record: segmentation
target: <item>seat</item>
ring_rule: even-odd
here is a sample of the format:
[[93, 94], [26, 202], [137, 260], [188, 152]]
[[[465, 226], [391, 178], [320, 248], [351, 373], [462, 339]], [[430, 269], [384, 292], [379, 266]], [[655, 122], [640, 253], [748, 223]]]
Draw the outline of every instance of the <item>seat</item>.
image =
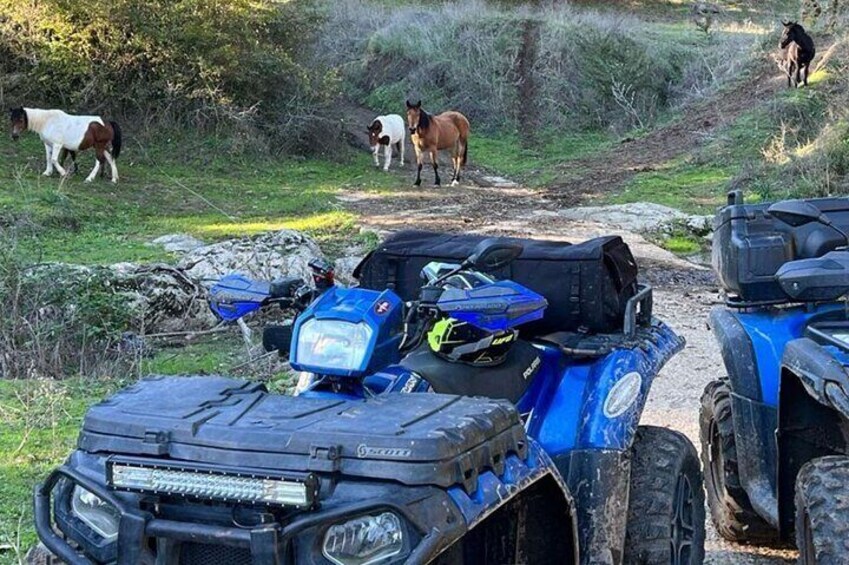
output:
[[515, 404], [527, 390], [541, 367], [541, 360], [538, 350], [529, 343], [522, 341], [517, 341], [508, 353], [504, 362], [496, 366], [484, 367], [477, 367], [461, 363], [453, 363], [445, 360], [432, 353], [426, 345], [421, 347], [403, 359], [400, 364], [406, 369], [417, 374], [430, 383], [434, 392], [467, 396], [479, 396], [497, 399], [505, 399]]

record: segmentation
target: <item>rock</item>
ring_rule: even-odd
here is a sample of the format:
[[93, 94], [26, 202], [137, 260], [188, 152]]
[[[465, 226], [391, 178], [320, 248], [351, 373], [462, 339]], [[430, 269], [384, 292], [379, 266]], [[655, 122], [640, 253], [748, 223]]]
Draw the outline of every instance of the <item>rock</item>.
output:
[[664, 231], [676, 221], [684, 221], [688, 216], [682, 212], [673, 208], [657, 204], [655, 203], [639, 203], [572, 208], [559, 211], [558, 215], [563, 218], [578, 221], [591, 222], [616, 227], [624, 230], [641, 233], [649, 232]]
[[184, 255], [176, 266], [192, 279], [208, 287], [226, 274], [237, 272], [249, 277], [266, 280], [272, 280], [285, 277], [298, 277], [305, 280], [310, 280], [309, 260], [325, 257], [315, 241], [307, 236], [294, 230], [281, 230], [250, 238], [229, 240], [197, 248]]
[[712, 232], [713, 226], [713, 216], [690, 215], [684, 221], [684, 225], [688, 231], [698, 236], [707, 236]]
[[202, 241], [187, 234], [175, 233], [177, 234], [170, 234], [159, 237], [151, 241], [149, 245], [155, 245], [162, 246], [167, 252], [184, 253], [192, 251], [205, 245]]
[[560, 210], [556, 213], [560, 218], [576, 221], [589, 222], [613, 227], [631, 232], [640, 233], [660, 232], [669, 233], [675, 228], [681, 228], [698, 236], [704, 236], [710, 233], [712, 228], [712, 216], [689, 215], [670, 207], [657, 204], [640, 202], [640, 203], [584, 207]]
[[483, 184], [497, 188], [515, 188], [519, 186], [517, 183], [506, 178], [498, 176], [482, 176], [480, 180]]
[[121, 263], [109, 267], [114, 279], [112, 285], [128, 297], [128, 306], [132, 308], [139, 327], [133, 329], [138, 332], [151, 333], [194, 330], [210, 327], [216, 323], [216, 319], [207, 306], [205, 288], [179, 269], [164, 264], [140, 265]]
[[346, 257], [341, 257], [334, 261], [334, 265], [336, 270], [336, 278], [338, 282], [349, 287], [357, 283], [353, 276], [353, 272], [356, 266], [360, 263], [364, 256], [344, 256]]

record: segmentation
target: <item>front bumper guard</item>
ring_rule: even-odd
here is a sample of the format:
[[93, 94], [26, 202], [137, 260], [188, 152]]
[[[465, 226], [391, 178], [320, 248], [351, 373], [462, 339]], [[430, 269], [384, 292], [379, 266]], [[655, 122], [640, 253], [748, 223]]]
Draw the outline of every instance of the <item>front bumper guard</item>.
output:
[[[117, 553], [117, 565], [133, 565], [146, 562], [144, 541], [147, 537], [162, 538], [177, 541], [223, 545], [250, 549], [253, 565], [284, 565], [287, 546], [292, 539], [306, 529], [376, 511], [389, 509], [404, 517], [411, 524], [416, 524], [407, 508], [387, 501], [361, 503], [305, 516], [285, 526], [270, 524], [248, 529], [183, 522], [157, 518], [149, 513], [130, 508], [110, 490], [67, 465], [63, 465], [52, 472], [44, 482], [34, 488], [34, 511], [36, 531], [46, 547], [68, 565], [90, 565], [92, 561], [74, 548], [54, 530], [51, 512], [51, 497], [58, 480], [65, 479], [86, 489], [117, 508], [120, 514]], [[427, 563], [442, 549], [444, 541], [439, 531], [433, 529], [422, 536], [407, 558], [406, 563], [417, 565]]]

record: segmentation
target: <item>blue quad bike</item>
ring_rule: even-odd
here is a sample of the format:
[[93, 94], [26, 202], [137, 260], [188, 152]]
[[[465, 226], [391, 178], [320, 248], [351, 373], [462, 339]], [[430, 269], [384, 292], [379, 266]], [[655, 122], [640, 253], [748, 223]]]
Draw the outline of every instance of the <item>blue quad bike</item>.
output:
[[712, 517], [720, 534], [731, 541], [762, 544], [781, 543], [795, 539], [802, 564], [849, 564], [849, 376], [849, 309], [845, 300], [849, 290], [849, 253], [846, 233], [849, 228], [849, 198], [785, 201], [772, 204], [745, 205], [740, 191], [730, 192], [728, 205], [716, 214], [713, 254], [714, 267], [727, 296], [726, 306], [714, 308], [710, 320], [729, 376], [710, 383], [702, 396], [701, 437], [708, 501]]
[[695, 564], [703, 561], [704, 501], [701, 470], [695, 448], [681, 433], [638, 424], [652, 381], [665, 362], [683, 347], [683, 340], [651, 314], [651, 288], [637, 284], [634, 259], [619, 237], [574, 244], [402, 231], [361, 263], [357, 289], [327, 285], [302, 310], [291, 328], [291, 343], [279, 343], [300, 375], [296, 397], [269, 393], [262, 384], [220, 377], [148, 377], [88, 410], [75, 452], [34, 489], [36, 529], [47, 548], [67, 563], [331, 563], [339, 565], [401, 563], [588, 563]]

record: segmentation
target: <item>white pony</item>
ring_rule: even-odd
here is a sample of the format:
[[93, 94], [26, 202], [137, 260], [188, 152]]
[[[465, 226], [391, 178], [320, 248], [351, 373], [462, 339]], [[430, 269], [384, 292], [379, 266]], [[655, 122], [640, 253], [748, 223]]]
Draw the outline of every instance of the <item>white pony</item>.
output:
[[379, 160], [379, 148], [384, 145], [384, 152], [385, 160], [383, 170], [389, 171], [392, 155], [392, 147], [395, 146], [399, 149], [401, 165], [403, 167], [404, 162], [406, 130], [404, 120], [400, 115], [394, 114], [376, 117], [368, 127], [369, 140], [370, 144], [373, 149], [374, 163], [376, 167], [380, 167]]
[[118, 173], [115, 161], [120, 153], [122, 141], [121, 129], [115, 121], [105, 122], [100, 116], [78, 116], [70, 115], [60, 110], [46, 110], [19, 107], [11, 110], [12, 139], [17, 140], [20, 134], [28, 130], [38, 133], [45, 147], [46, 159], [46, 168], [42, 175], [48, 176], [52, 175], [54, 168], [64, 177], [69, 173], [63, 167], [60, 158], [64, 149], [69, 151], [75, 161], [75, 152], [95, 148], [96, 164], [84, 182], [91, 182], [95, 177], [105, 162], [109, 162], [113, 184], [118, 181]]

